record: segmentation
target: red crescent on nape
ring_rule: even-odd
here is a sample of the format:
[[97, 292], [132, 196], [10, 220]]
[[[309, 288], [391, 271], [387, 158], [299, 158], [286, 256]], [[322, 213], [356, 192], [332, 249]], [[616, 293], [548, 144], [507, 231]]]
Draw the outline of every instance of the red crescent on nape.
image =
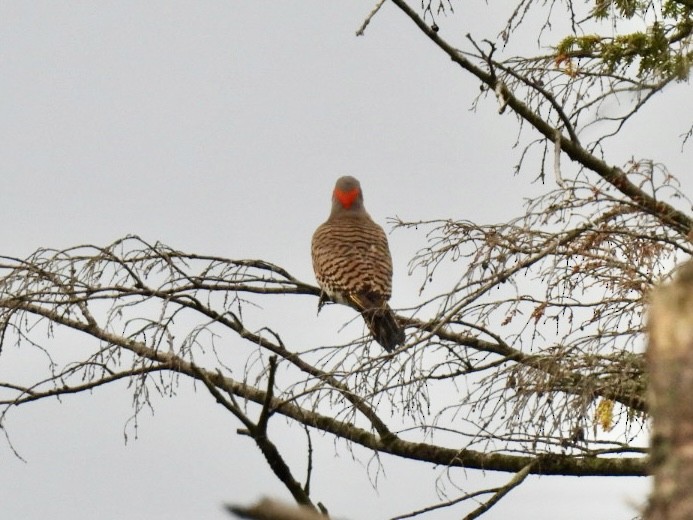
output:
[[359, 193], [359, 188], [354, 188], [348, 191], [343, 191], [335, 187], [334, 194], [335, 198], [338, 200], [345, 209], [350, 209], [357, 197]]

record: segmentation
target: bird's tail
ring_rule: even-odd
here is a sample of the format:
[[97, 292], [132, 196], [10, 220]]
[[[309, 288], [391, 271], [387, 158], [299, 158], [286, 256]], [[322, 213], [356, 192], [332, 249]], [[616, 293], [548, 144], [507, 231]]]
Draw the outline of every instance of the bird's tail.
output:
[[404, 344], [405, 340], [404, 330], [399, 324], [389, 306], [385, 303], [382, 307], [374, 308], [368, 308], [361, 311], [364, 319], [370, 331], [374, 338], [386, 351], [391, 352], [395, 350], [398, 345]]

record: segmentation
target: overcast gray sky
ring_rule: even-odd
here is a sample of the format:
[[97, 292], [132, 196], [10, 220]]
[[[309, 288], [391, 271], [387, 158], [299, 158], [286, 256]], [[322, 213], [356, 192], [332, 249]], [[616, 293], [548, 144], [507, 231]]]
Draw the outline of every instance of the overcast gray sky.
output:
[[[120, 0], [101, 2], [0, 2], [0, 211], [2, 254], [24, 256], [41, 246], [60, 248], [85, 243], [107, 244], [129, 232], [182, 250], [241, 258], [260, 258], [281, 264], [297, 277], [313, 282], [308, 245], [314, 228], [327, 217], [331, 187], [338, 176], [349, 173], [362, 180], [368, 210], [379, 223], [394, 215], [409, 219], [452, 217], [491, 222], [503, 220], [521, 206], [521, 195], [536, 192], [533, 170], [514, 177], [516, 124], [509, 115], [500, 116], [491, 99], [475, 113], [468, 110], [479, 88], [436, 49], [391, 5], [386, 5], [360, 39], [353, 35], [373, 5], [372, 1], [331, 2], [143, 1]], [[0, 442], [0, 501], [3, 518], [28, 520], [119, 519], [222, 519], [221, 502], [245, 502], [263, 494], [287, 497], [250, 441], [234, 434], [238, 425], [203, 392], [184, 385], [176, 397], [156, 401], [155, 416], [141, 416], [137, 441], [126, 422], [131, 414], [130, 394], [123, 384], [84, 395], [22, 407], [10, 416], [7, 427], [24, 464]], [[385, 459], [386, 473], [375, 492], [366, 477], [368, 469], [353, 461], [343, 444], [318, 440], [321, 456], [335, 459], [315, 475], [314, 492], [338, 516], [363, 519], [375, 508], [384, 517], [425, 505], [436, 497], [432, 484], [441, 469]], [[645, 479], [532, 479], [491, 511], [487, 518], [629, 519], [648, 487]], [[686, 126], [664, 134], [684, 111], [691, 112], [683, 86], [673, 87], [673, 97], [661, 96], [628, 127], [608, 158], [616, 164], [637, 153], [667, 163], [680, 176], [685, 156], [676, 137]], [[416, 303], [418, 281], [407, 276], [407, 262], [424, 237], [397, 231], [390, 238], [395, 267], [394, 307]], [[443, 29], [493, 38], [500, 27], [480, 24], [473, 9], [487, 9], [483, 2], [464, 2], [453, 20], [440, 22]], [[16, 350], [0, 357], [0, 373], [25, 361]], [[457, 480], [474, 490], [479, 474], [461, 472]], [[456, 518], [449, 511], [433, 518]], [[369, 454], [355, 450], [365, 463]]]

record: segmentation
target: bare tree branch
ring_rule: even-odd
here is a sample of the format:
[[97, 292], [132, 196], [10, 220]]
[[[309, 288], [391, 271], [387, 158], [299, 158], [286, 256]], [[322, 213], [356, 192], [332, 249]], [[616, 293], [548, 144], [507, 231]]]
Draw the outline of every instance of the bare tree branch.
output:
[[[147, 385], [157, 383], [150, 376], [166, 372], [201, 380], [219, 402], [240, 419], [249, 434], [260, 433], [272, 413], [278, 413], [311, 428], [322, 430], [374, 451], [443, 465], [517, 472], [534, 460], [541, 461], [531, 470], [536, 474], [644, 475], [644, 460], [636, 458], [618, 459], [599, 455], [618, 453], [639, 454], [637, 448], [616, 444], [584, 451], [586, 458], [564, 453], [566, 440], [562, 437], [544, 437], [547, 447], [556, 446], [556, 452], [538, 452], [530, 446], [539, 438], [516, 431], [503, 434], [490, 432], [488, 423], [477, 423], [481, 429], [468, 437], [481, 444], [496, 436], [506, 442], [525, 444], [524, 455], [470, 449], [464, 430], [457, 442], [447, 446], [399, 439], [373, 412], [376, 401], [401, 389], [411, 390], [416, 400], [407, 400], [407, 407], [426, 397], [419, 384], [453, 380], [466, 375], [518, 364], [548, 377], [544, 392], [575, 392], [575, 387], [586, 386], [593, 395], [620, 397], [627, 402], [625, 391], [619, 394], [569, 368], [554, 364], [546, 354], [529, 355], [511, 347], [499, 337], [487, 331], [492, 341], [447, 329], [459, 325], [456, 317], [442, 328], [427, 321], [410, 320], [407, 325], [425, 332], [438, 327], [427, 348], [408, 347], [397, 357], [364, 357], [342, 374], [333, 368], [330, 373], [322, 369], [337, 354], [348, 357], [352, 347], [327, 350], [327, 357], [309, 362], [310, 356], [323, 351], [291, 353], [272, 332], [269, 336], [251, 332], [231, 308], [250, 282], [252, 294], [262, 294], [259, 289], [266, 288], [274, 295], [275, 284], [290, 278], [282, 270], [268, 267], [278, 278], [258, 276], [255, 271], [267, 272], [268, 264], [189, 255], [154, 245], [160, 252], [128, 250], [114, 258], [113, 246], [107, 256], [97, 247], [95, 256], [83, 255], [84, 249], [42, 255], [18, 266], [7, 260], [9, 269], [0, 301], [0, 321], [23, 341], [31, 340], [22, 324], [43, 322], [85, 333], [100, 345], [89, 364], [78, 364], [32, 386], [5, 384], [4, 388], [19, 393], [1, 401], [9, 407], [47, 397], [69, 394], [128, 377], [138, 378], [135, 388], [141, 399], [148, 399]], [[258, 359], [265, 368], [257, 374], [257, 385], [232, 379], [217, 369], [207, 369], [192, 360], [193, 348], [204, 348], [198, 336], [211, 327], [221, 327], [215, 335], [229, 330], [244, 342], [279, 360], [310, 379], [273, 395], [274, 362], [261, 355]], [[335, 394], [361, 412], [373, 432], [356, 425], [345, 408], [331, 406], [332, 415], [317, 412], [320, 400]], [[176, 340], [172, 319], [185, 311], [209, 320], [207, 324]], [[433, 355], [442, 344], [450, 361], [437, 362], [424, 372], [404, 373], [409, 361], [427, 353]], [[516, 381], [501, 391], [515, 392], [518, 405], [533, 395], [532, 383], [513, 375]], [[107, 302], [114, 307], [104, 316], [93, 315], [92, 321], [72, 309], [89, 308], [89, 312]], [[261, 407], [260, 420], [254, 423], [241, 408], [241, 402], [255, 402]], [[126, 318], [123, 334], [112, 331], [118, 313], [134, 311], [137, 321]], [[110, 364], [122, 358], [122, 352], [131, 352], [133, 367], [128, 370], [110, 368]], [[157, 302], [163, 307], [151, 321], [135, 309]], [[71, 285], [55, 279], [63, 265], [71, 265]], [[192, 262], [202, 259], [205, 266], [200, 273], [188, 271]], [[221, 297], [223, 311], [215, 309], [214, 295]], [[490, 392], [499, 378], [490, 371]], [[210, 279], [225, 289], [207, 289]], [[85, 376], [89, 381], [70, 382], [69, 378]], [[503, 406], [510, 400], [491, 398]], [[299, 282], [285, 289], [292, 294]], [[226, 274], [223, 278], [214, 273], [215, 268]], [[124, 273], [125, 279], [112, 278]], [[461, 363], [466, 369], [453, 368]], [[499, 356], [495, 362], [487, 356]], [[498, 414], [490, 410], [490, 418]], [[525, 424], [541, 424], [534, 420]]]
[[[598, 175], [626, 196], [645, 211], [659, 219], [662, 223], [675, 229], [682, 235], [687, 235], [693, 228], [693, 221], [685, 214], [666, 203], [655, 199], [632, 183], [623, 170], [606, 162], [588, 151], [570, 137], [561, 136], [560, 141], [561, 149], [574, 161]], [[404, 0], [392, 0], [417, 26], [420, 30], [456, 63], [473, 75], [492, 90], [499, 88], [507, 103], [517, 115], [533, 127], [548, 141], [553, 142], [556, 136], [556, 129], [511, 92], [491, 71], [486, 71], [474, 64], [442, 38], [437, 31], [432, 30]]]
[[269, 499], [265, 498], [255, 504], [248, 507], [233, 505], [227, 505], [226, 509], [237, 517], [255, 520], [325, 520], [325, 516], [311, 509], [304, 506], [292, 506]]

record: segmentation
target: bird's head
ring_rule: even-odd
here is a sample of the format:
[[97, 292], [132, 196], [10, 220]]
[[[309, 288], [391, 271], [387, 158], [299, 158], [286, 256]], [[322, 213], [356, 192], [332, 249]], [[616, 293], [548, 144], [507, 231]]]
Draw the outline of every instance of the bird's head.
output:
[[342, 176], [337, 181], [333, 193], [333, 210], [341, 211], [345, 210], [350, 211], [354, 211], [363, 210], [363, 196], [360, 184], [358, 180], [351, 176]]

